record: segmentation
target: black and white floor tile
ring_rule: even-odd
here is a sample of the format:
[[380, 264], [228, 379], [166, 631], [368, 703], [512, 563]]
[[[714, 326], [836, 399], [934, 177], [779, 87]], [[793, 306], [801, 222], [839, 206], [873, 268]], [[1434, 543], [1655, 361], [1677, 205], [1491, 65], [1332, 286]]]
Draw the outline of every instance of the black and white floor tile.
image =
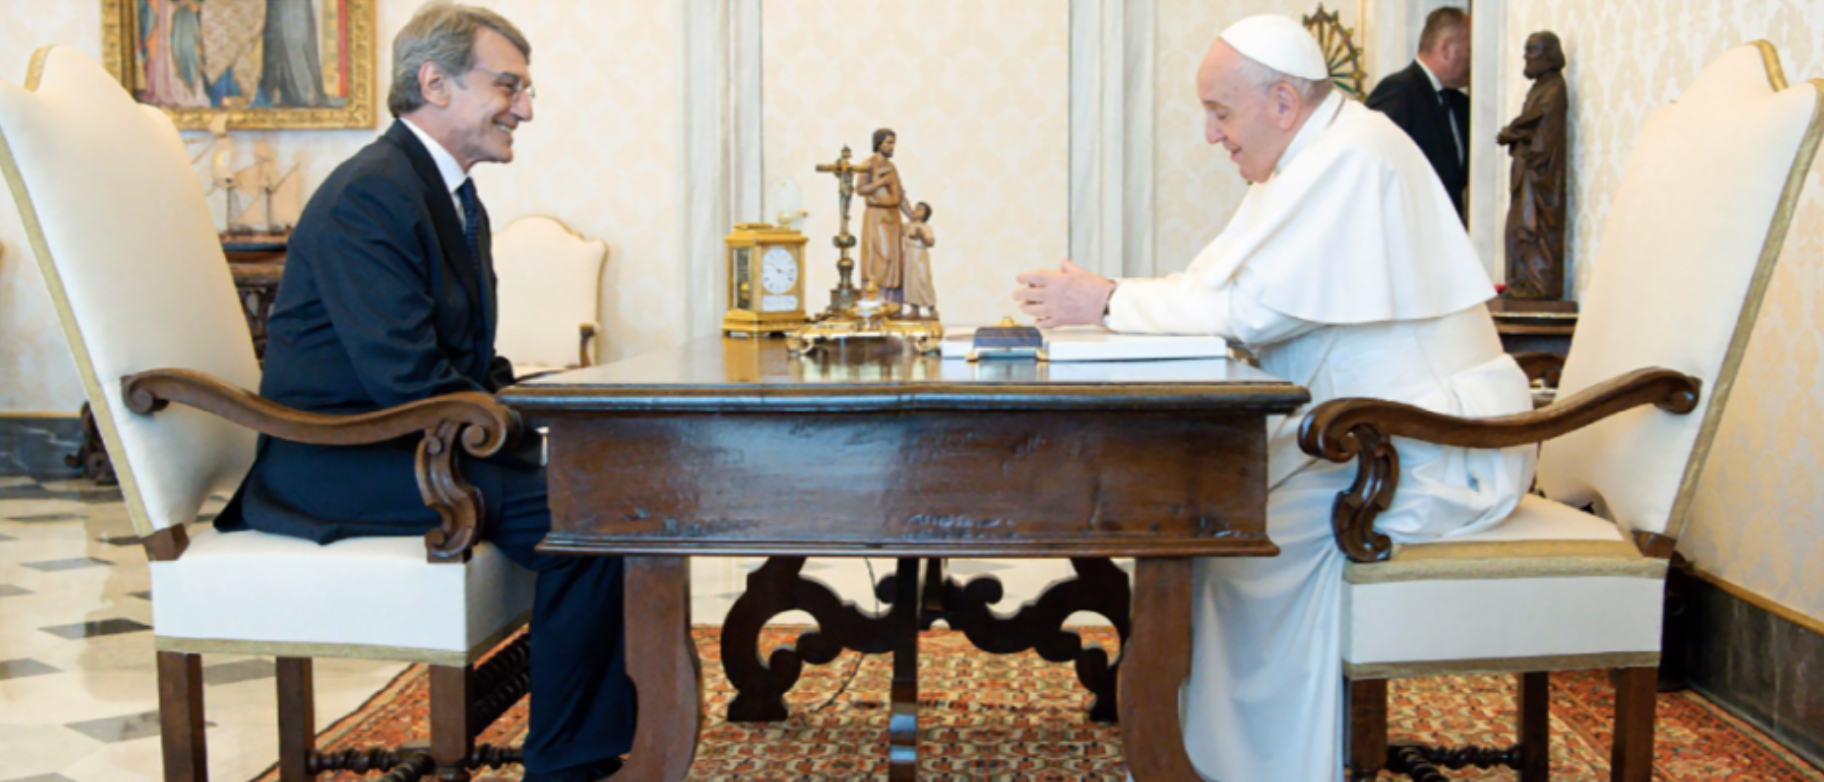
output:
[[[161, 771], [152, 624], [154, 604], [145, 556], [118, 490], [63, 476], [4, 476], [15, 457], [0, 452], [0, 760], [0, 782], [107, 782], [156, 779]], [[253, 778], [276, 759], [276, 700], [272, 660], [220, 654], [203, 658], [210, 777], [227, 782]], [[317, 660], [314, 671], [320, 729], [362, 704], [402, 668], [397, 664], [343, 660]], [[762, 560], [751, 558], [701, 559], [693, 562], [693, 618], [697, 623], [719, 624]], [[991, 571], [1007, 585], [1002, 611], [1010, 611], [1071, 571], [1065, 561], [955, 562], [950, 569], [961, 580]], [[875, 608], [869, 576], [883, 577], [894, 569], [891, 559], [817, 559], [804, 571], [870, 611]], [[773, 620], [783, 624], [809, 624], [810, 616], [795, 611]], [[205, 508], [198, 524], [211, 520], [224, 498], [217, 497]]]

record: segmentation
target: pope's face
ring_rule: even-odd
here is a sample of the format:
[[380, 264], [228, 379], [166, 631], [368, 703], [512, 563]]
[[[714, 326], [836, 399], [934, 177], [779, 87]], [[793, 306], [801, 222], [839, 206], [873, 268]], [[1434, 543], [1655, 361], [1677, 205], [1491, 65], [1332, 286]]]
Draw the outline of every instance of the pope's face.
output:
[[1286, 105], [1285, 96], [1292, 88], [1282, 84], [1264, 90], [1250, 79], [1246, 59], [1226, 42], [1218, 40], [1200, 65], [1198, 77], [1198, 94], [1206, 113], [1206, 140], [1227, 150], [1245, 180], [1254, 183], [1266, 182], [1296, 132], [1298, 105]]
[[513, 158], [514, 135], [520, 124], [533, 119], [532, 99], [529, 92], [516, 87], [530, 84], [529, 66], [525, 57], [509, 40], [490, 29], [478, 30], [475, 42], [476, 61], [473, 68], [459, 80], [452, 80], [449, 113], [454, 125], [454, 155], [466, 170], [477, 162], [510, 162]]

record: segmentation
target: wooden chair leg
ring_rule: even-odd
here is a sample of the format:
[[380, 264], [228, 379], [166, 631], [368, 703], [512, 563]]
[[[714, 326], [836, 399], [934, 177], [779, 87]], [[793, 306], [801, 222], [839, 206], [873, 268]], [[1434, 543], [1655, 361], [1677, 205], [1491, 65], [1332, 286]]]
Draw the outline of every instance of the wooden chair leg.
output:
[[1550, 723], [1549, 718], [1550, 680], [1548, 672], [1530, 672], [1519, 675], [1518, 722], [1518, 734], [1520, 753], [1518, 770], [1520, 782], [1546, 782], [1550, 776]]
[[470, 777], [466, 762], [473, 750], [474, 734], [469, 719], [471, 672], [468, 666], [431, 666], [431, 680], [431, 755], [436, 764], [436, 779], [440, 782], [468, 782]]
[[1652, 770], [1658, 671], [1657, 667], [1615, 669], [1612, 675], [1616, 690], [1611, 781], [1616, 782], [1650, 782]]
[[1346, 763], [1356, 780], [1372, 779], [1385, 767], [1388, 756], [1388, 682], [1384, 679], [1370, 680], [1347, 680], [1346, 707], [1349, 714], [1346, 741], [1347, 752]]
[[158, 652], [156, 662], [160, 708], [161, 736], [166, 782], [207, 782], [208, 777], [204, 714], [203, 687], [200, 655], [177, 652]]
[[317, 775], [310, 771], [310, 755], [315, 748], [314, 681], [311, 659], [281, 657], [276, 660], [279, 736], [279, 769], [281, 782], [313, 782]]

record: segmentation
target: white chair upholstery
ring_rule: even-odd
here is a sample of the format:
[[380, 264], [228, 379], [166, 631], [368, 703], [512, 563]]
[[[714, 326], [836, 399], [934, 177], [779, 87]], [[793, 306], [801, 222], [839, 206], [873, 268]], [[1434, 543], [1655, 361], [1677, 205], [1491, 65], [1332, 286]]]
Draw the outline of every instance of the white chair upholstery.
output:
[[608, 250], [604, 241], [585, 239], [554, 218], [533, 215], [514, 221], [493, 236], [493, 255], [498, 284], [499, 308], [496, 351], [513, 362], [516, 376], [591, 363], [581, 361], [583, 345], [593, 346], [586, 335], [599, 335], [600, 284]]
[[[1545, 444], [1538, 468], [1539, 485], [1547, 495], [1577, 507], [1594, 503], [1626, 529], [1679, 536], [1769, 280], [1817, 141], [1818, 83], [1787, 89], [1776, 52], [1765, 42], [1735, 48], [1708, 66], [1675, 102], [1654, 110], [1645, 120], [1601, 236], [1576, 335], [1559, 384], [1558, 399], [1635, 368], [1658, 366], [1694, 375], [1704, 383], [1697, 411], [1671, 417], [1649, 407], [1630, 411]], [[1691, 150], [1704, 150], [1701, 164], [1692, 159]]]
[[[1788, 89], [1773, 48], [1762, 42], [1730, 50], [1704, 70], [1676, 102], [1655, 110], [1645, 121], [1606, 224], [1556, 399], [1562, 404], [1577, 393], [1636, 370], [1659, 367], [1692, 376], [1702, 384], [1696, 408], [1682, 415], [1643, 404], [1543, 444], [1538, 469], [1540, 496], [1528, 496], [1499, 527], [1447, 541], [1397, 546], [1386, 562], [1351, 562], [1345, 574], [1344, 665], [1357, 720], [1378, 712], [1380, 737], [1350, 733], [1350, 766], [1372, 772], [1386, 761], [1384, 679], [1410, 676], [1497, 672], [1524, 673], [1521, 744], [1538, 743], [1523, 762], [1522, 780], [1545, 778], [1546, 670], [1618, 668], [1615, 778], [1645, 782], [1650, 767], [1654, 673], [1659, 663], [1666, 560], [1685, 517], [1824, 126], [1824, 80]], [[1693, 149], [1706, 150], [1700, 163], [1690, 157]], [[1593, 504], [1599, 516], [1574, 509]]]
[[532, 601], [532, 579], [489, 543], [478, 544], [466, 566], [427, 563], [421, 537], [355, 538], [324, 546], [306, 540], [256, 532], [223, 533], [198, 529], [178, 562], [151, 562], [157, 648], [162, 651], [261, 654], [295, 657], [354, 657], [454, 666], [468, 665], [525, 621]]
[[[0, 161], [51, 293], [134, 522], [152, 554], [152, 596], [168, 779], [197, 779], [204, 775], [199, 651], [280, 656], [279, 691], [309, 705], [309, 660], [313, 656], [342, 656], [466, 666], [527, 620], [532, 598], [532, 574], [506, 560], [491, 544], [476, 545], [466, 562], [430, 564], [424, 538], [353, 539], [326, 546], [257, 532], [222, 533], [188, 526], [211, 493], [234, 491], [251, 466], [257, 437], [252, 430], [178, 404], [151, 415], [135, 414], [122, 403], [121, 378], [155, 369], [198, 370], [245, 389], [259, 387], [260, 371], [230, 273], [183, 146], [171, 122], [157, 109], [138, 105], [97, 62], [74, 48], [50, 47], [35, 52], [24, 89], [0, 80]], [[288, 769], [303, 769], [315, 725], [281, 715], [282, 757]], [[452, 757], [467, 758], [470, 733], [445, 742]], [[458, 686], [451, 697], [466, 714], [468, 689]]]

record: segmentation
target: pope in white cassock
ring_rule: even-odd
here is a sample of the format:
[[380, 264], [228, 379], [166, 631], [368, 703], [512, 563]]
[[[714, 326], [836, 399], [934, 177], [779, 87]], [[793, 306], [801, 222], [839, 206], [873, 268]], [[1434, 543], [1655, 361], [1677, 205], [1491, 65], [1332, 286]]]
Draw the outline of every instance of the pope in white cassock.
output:
[[[1414, 143], [1392, 122], [1332, 89], [1322, 51], [1302, 26], [1283, 16], [1254, 16], [1225, 29], [1198, 67], [1197, 90], [1206, 112], [1206, 139], [1225, 148], [1251, 186], [1233, 219], [1184, 271], [1164, 278], [1108, 280], [1065, 261], [1061, 270], [1022, 273], [1015, 296], [1042, 327], [1100, 323], [1122, 332], [1221, 335], [1252, 348], [1265, 371], [1309, 388], [1313, 405], [1340, 396], [1396, 400], [1452, 415], [1486, 416], [1530, 411], [1528, 380], [1502, 348], [1484, 303], [1494, 292], [1443, 187]], [[1201, 559], [1195, 567], [1193, 671], [1180, 696], [1188, 754], [1203, 777], [1221, 782], [1330, 782], [1342, 776], [1341, 580], [1345, 559], [1333, 540], [1329, 522], [1336, 495], [1351, 483], [1356, 468], [1308, 458], [1295, 443], [1301, 413], [1269, 421], [1268, 534], [1283, 552], [1274, 559]], [[1487, 528], [1505, 518], [1531, 483], [1531, 450], [1473, 451], [1401, 440], [1399, 494], [1375, 526], [1397, 542], [1429, 541]]]

